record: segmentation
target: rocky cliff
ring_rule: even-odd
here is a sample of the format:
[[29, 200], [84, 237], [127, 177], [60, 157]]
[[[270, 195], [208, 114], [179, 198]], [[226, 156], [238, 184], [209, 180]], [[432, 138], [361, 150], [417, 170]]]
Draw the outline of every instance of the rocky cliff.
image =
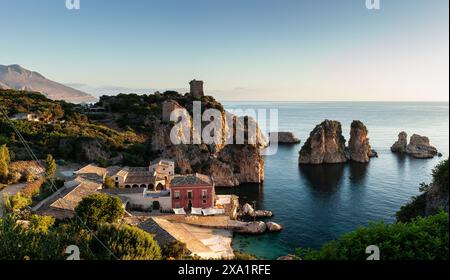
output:
[[331, 120], [326, 120], [315, 127], [303, 146], [300, 151], [299, 162], [301, 164], [311, 164], [334, 163], [342, 163], [347, 161], [345, 150], [345, 139], [342, 135], [342, 130], [340, 122]]
[[404, 153], [406, 152], [407, 142], [407, 133], [403, 131], [401, 132], [400, 132], [398, 136], [398, 140], [390, 147], [391, 151], [397, 153]]

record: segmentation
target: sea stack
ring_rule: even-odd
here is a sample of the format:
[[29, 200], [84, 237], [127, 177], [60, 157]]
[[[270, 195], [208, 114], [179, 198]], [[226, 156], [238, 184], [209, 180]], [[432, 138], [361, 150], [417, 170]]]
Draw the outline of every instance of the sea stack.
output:
[[277, 141], [278, 144], [297, 144], [301, 142], [301, 140], [297, 137], [296, 137], [294, 133], [290, 132], [273, 132], [269, 133], [269, 140], [273, 139], [271, 138], [275, 139], [274, 142]]
[[409, 144], [407, 141], [407, 133], [403, 131], [398, 134], [398, 139], [391, 147], [391, 151], [395, 153], [406, 154], [410, 155], [415, 158], [419, 158], [423, 159], [428, 158], [432, 158], [439, 154], [436, 148], [430, 145], [430, 141], [428, 137], [419, 135], [414, 133], [410, 138]]
[[369, 141], [368, 134], [368, 130], [364, 124], [360, 121], [356, 120], [351, 123], [350, 139], [347, 147], [348, 154], [348, 158], [353, 161], [363, 163], [369, 162], [370, 158], [376, 156], [376, 154], [371, 148]]
[[410, 139], [410, 141], [406, 148], [406, 152], [415, 158], [432, 158], [438, 154], [438, 152], [436, 148], [430, 145], [430, 142], [428, 137], [415, 134], [413, 134]]
[[403, 131], [398, 134], [398, 139], [390, 148], [392, 152], [397, 153], [404, 153], [406, 152], [407, 142], [407, 133]]
[[314, 128], [309, 137], [301, 149], [299, 155], [299, 164], [311, 164], [334, 163], [343, 163], [347, 161], [347, 158], [345, 152], [345, 143], [346, 141], [342, 134], [341, 122], [333, 120], [325, 120]]

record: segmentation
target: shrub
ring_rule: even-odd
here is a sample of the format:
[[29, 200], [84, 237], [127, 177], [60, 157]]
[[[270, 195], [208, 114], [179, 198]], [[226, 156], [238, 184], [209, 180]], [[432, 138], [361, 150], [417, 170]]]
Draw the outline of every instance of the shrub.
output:
[[380, 250], [380, 258], [383, 260], [448, 260], [449, 252], [449, 220], [448, 213], [442, 212], [436, 215], [423, 218], [419, 217], [408, 223], [399, 222], [394, 224], [372, 223], [367, 227], [363, 227], [342, 236], [338, 239], [325, 244], [321, 249], [316, 251], [299, 249], [297, 255], [301, 258], [307, 260], [365, 260], [367, 256], [365, 251], [367, 246], [372, 245], [378, 246]]
[[86, 197], [82, 199], [82, 200], [75, 209], [76, 215], [90, 228], [97, 228], [100, 224], [105, 223], [114, 223], [119, 221], [124, 215], [124, 211], [121, 200], [119, 198], [110, 196], [105, 194], [96, 193]]
[[448, 191], [449, 189], [449, 166], [448, 159], [441, 162], [433, 169], [432, 173], [433, 179], [433, 183], [437, 184], [438, 185], [444, 190]]
[[161, 259], [161, 250], [157, 243], [153, 238], [152, 235], [138, 228], [123, 224], [124, 225], [112, 224], [102, 224], [98, 229], [96, 233], [97, 236], [109, 250], [105, 248], [94, 239], [92, 240], [91, 248], [96, 256], [101, 259], [116, 259], [110, 254], [109, 249], [118, 258], [122, 260], [157, 260]]
[[170, 242], [161, 247], [161, 249], [162, 255], [164, 259], [175, 259], [180, 260], [178, 259], [183, 259], [188, 256], [190, 252], [187, 248], [185, 243], [184, 243], [177, 240]]

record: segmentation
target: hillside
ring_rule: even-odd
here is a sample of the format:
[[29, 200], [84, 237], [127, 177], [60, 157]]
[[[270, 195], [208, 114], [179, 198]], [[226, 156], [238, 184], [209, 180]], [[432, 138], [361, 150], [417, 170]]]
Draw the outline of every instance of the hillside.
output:
[[[225, 145], [221, 144], [173, 145], [170, 139], [170, 133], [174, 123], [163, 121], [162, 114], [164, 101], [176, 102], [187, 109], [188, 113], [192, 116], [192, 97], [169, 91], [162, 94], [147, 95], [121, 94], [117, 96], [103, 96], [95, 107], [104, 109], [103, 112], [91, 112], [90, 108], [61, 101], [53, 101], [38, 93], [9, 90], [0, 90], [0, 102], [10, 117], [18, 113], [29, 112], [36, 113], [44, 120], [39, 122], [21, 121], [14, 121], [16, 127], [22, 134], [38, 157], [44, 158], [46, 154], [53, 154], [56, 158], [83, 163], [95, 162], [105, 166], [114, 164], [136, 166], [144, 166], [157, 157], [173, 158], [178, 173], [190, 173], [199, 172], [213, 175], [217, 186], [236, 186], [242, 183], [261, 183], [264, 178], [264, 162], [257, 146], [264, 145], [264, 138], [258, 133], [257, 145]], [[6, 143], [13, 152], [15, 159], [28, 159], [28, 155], [5, 118], [0, 117], [0, 144]], [[217, 108], [222, 112], [224, 118], [236, 118], [224, 111], [222, 105], [209, 96], [201, 98], [202, 109]], [[242, 120], [234, 119], [236, 129], [247, 129]], [[234, 129], [226, 126], [221, 137], [225, 139]]]
[[20, 65], [15, 64], [13, 65], [0, 65], [0, 89], [10, 89], [31, 91], [40, 92], [52, 100], [64, 100], [68, 102], [78, 103], [87, 102], [95, 102], [96, 98], [86, 93], [53, 81], [46, 78], [37, 72], [31, 71], [21, 67]]

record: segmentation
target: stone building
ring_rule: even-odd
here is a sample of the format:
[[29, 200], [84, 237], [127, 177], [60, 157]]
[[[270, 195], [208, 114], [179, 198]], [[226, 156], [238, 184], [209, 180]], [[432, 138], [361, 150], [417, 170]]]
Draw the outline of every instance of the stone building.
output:
[[194, 79], [190, 83], [190, 92], [191, 96], [197, 99], [199, 99], [203, 97], [204, 96], [203, 85], [203, 81], [198, 81]]

